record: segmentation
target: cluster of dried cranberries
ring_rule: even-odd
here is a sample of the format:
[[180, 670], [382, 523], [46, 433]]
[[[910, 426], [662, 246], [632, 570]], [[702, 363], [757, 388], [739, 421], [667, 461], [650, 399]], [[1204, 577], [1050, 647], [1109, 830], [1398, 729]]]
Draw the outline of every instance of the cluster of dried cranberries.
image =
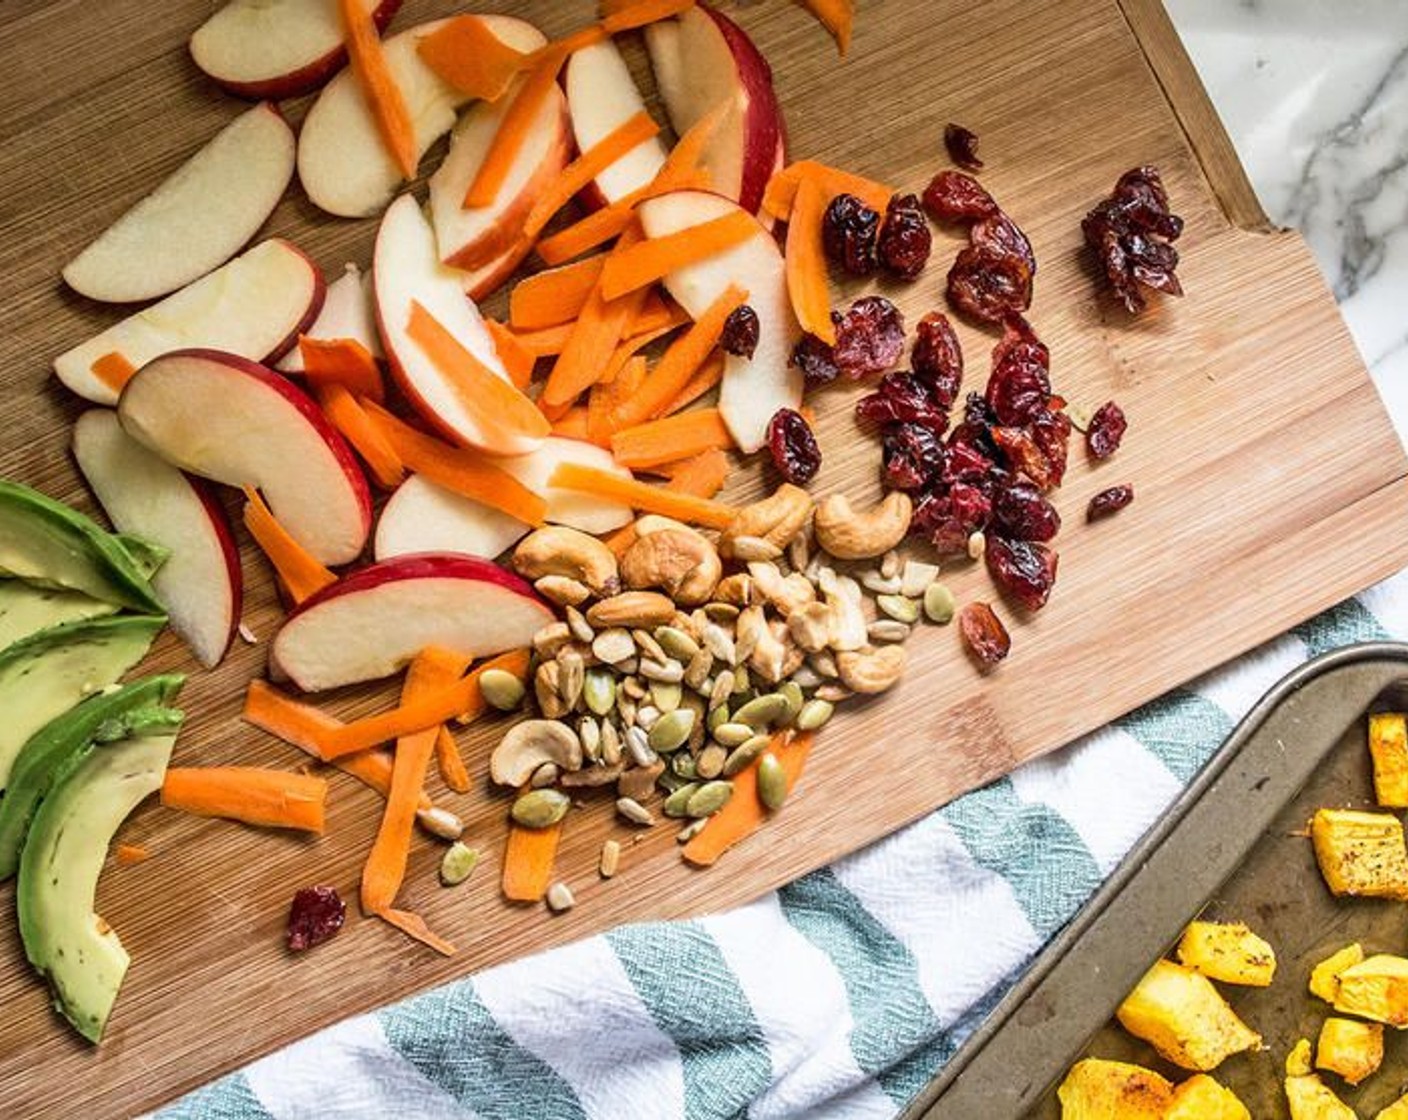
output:
[[1180, 257], [1171, 242], [1178, 239], [1183, 229], [1183, 220], [1170, 212], [1168, 196], [1156, 167], [1146, 166], [1128, 170], [1118, 181], [1111, 197], [1098, 204], [1081, 223], [1085, 238], [1098, 255], [1116, 295], [1131, 314], [1140, 311], [1147, 305], [1140, 285], [1179, 297], [1184, 293], [1175, 272]]
[[969, 245], [958, 254], [948, 276], [948, 295], [955, 308], [983, 323], [1001, 323], [1014, 314], [1021, 314], [1030, 307], [1036, 262], [1029, 240], [978, 182], [962, 172], [942, 171], [933, 180], [922, 196], [927, 210], [939, 222], [969, 225]]

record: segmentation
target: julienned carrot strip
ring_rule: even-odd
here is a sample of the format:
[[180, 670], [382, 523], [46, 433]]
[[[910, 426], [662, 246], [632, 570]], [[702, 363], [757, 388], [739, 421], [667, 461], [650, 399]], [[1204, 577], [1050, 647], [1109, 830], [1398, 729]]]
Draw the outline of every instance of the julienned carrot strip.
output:
[[826, 203], [820, 187], [810, 178], [804, 178], [799, 184], [788, 226], [786, 249], [786, 276], [790, 300], [795, 314], [802, 328], [832, 345], [836, 342], [835, 325], [831, 322], [827, 267], [822, 238], [822, 225]]
[[733, 446], [733, 440], [717, 408], [684, 412], [617, 431], [611, 438], [612, 453], [617, 463], [632, 469], [655, 467], [712, 449], [721, 449]]
[[601, 22], [602, 28], [609, 34], [616, 34], [678, 15], [695, 6], [695, 0], [635, 0], [635, 2], [616, 6]]
[[464, 15], [447, 20], [439, 29], [418, 41], [417, 52], [426, 65], [448, 84], [471, 98], [496, 101], [505, 93], [515, 78], [524, 68], [528, 56], [510, 47], [491, 30], [480, 16]]
[[525, 221], [523, 236], [534, 240], [552, 217], [578, 193], [589, 185], [604, 171], [643, 143], [658, 135], [659, 126], [643, 108], [585, 151], [555, 177], [549, 187], [534, 203]]
[[[758, 797], [757, 784], [758, 760], [734, 777], [734, 792], [726, 805], [710, 819], [705, 828], [686, 844], [681, 853], [685, 861], [699, 867], [712, 866], [728, 849], [757, 831], [772, 815]], [[814, 739], [814, 733], [804, 731], [788, 741], [788, 731], [774, 735], [770, 749], [779, 761], [786, 776], [788, 793], [792, 791], [803, 770]]]
[[256, 826], [284, 828], [323, 833], [327, 783], [324, 779], [289, 772], [250, 767], [213, 767], [209, 768], [168, 768], [161, 789], [161, 802], [164, 806], [203, 816], [225, 817]]
[[559, 822], [545, 829], [528, 829], [511, 822], [505, 849], [501, 885], [505, 898], [512, 901], [531, 902], [541, 901], [546, 894], [550, 883], [563, 823]]
[[550, 44], [542, 56], [531, 63], [532, 67], [507, 109], [474, 179], [470, 185], [463, 200], [463, 209], [488, 207], [495, 201], [525, 141], [544, 101], [551, 94], [557, 79], [557, 75], [566, 55]]
[[563, 462], [557, 466], [549, 480], [549, 486], [589, 493], [630, 506], [639, 511], [655, 513], [690, 523], [718, 529], [725, 529], [737, 514], [735, 509], [723, 503], [694, 497], [622, 477], [612, 472], [589, 467], [577, 463]]
[[376, 914], [380, 918], [409, 936], [444, 956], [453, 956], [457, 951], [453, 944], [433, 933], [420, 915], [410, 911], [400, 910], [388, 907]]
[[589, 441], [589, 406], [576, 405], [571, 408], [552, 424], [552, 435], [585, 441]]
[[243, 515], [245, 525], [275, 569], [280, 579], [295, 602], [299, 603], [336, 581], [337, 577], [303, 548], [274, 517], [259, 492], [252, 487], [244, 487], [247, 502]]
[[353, 339], [316, 339], [305, 336], [299, 339], [299, 347], [304, 366], [303, 376], [314, 387], [338, 382], [355, 396], [367, 397], [381, 404], [385, 397], [384, 382], [377, 361], [362, 343]]
[[733, 210], [717, 218], [662, 236], [648, 239], [624, 252], [613, 254], [604, 267], [601, 279], [602, 294], [608, 299], [615, 299], [637, 289], [661, 280], [677, 270], [718, 255], [750, 239], [764, 233], [755, 218], [743, 210]]
[[520, 347], [536, 359], [561, 355], [575, 327], [575, 322], [566, 322], [555, 326], [525, 331], [513, 330], [514, 338]]
[[848, 51], [851, 39], [855, 5], [854, 0], [800, 0], [803, 6], [813, 14], [832, 36], [836, 42], [841, 56], [845, 56]]
[[390, 413], [370, 402], [363, 402], [363, 406], [392, 447], [407, 467], [446, 488], [535, 526], [543, 525], [547, 507], [545, 500], [525, 487], [507, 472], [470, 450], [454, 447], [409, 426]]
[[[729, 459], [721, 450], [713, 449], [676, 464], [664, 489], [698, 498], [713, 498], [722, 487], [729, 470]], [[604, 542], [618, 557], [622, 556], [637, 539], [636, 527], [631, 523], [613, 532], [604, 538]]]
[[129, 866], [142, 862], [149, 858], [150, 853], [144, 846], [123, 843], [117, 845], [115, 849], [115, 858], [118, 865]]
[[137, 367], [120, 352], [112, 351], [102, 355], [93, 362], [90, 368], [95, 377], [104, 385], [119, 394], [137, 370]]
[[773, 174], [766, 187], [762, 205], [764, 211], [779, 220], [789, 220], [798, 186], [804, 177], [811, 179], [819, 185], [828, 203], [838, 194], [847, 193], [855, 196], [883, 215], [894, 192], [883, 184], [812, 160], [802, 160], [789, 165]]
[[418, 157], [414, 126], [403, 95], [389, 67], [378, 32], [367, 5], [360, 0], [339, 0], [339, 8], [349, 60], [361, 88], [370, 106], [383, 142], [405, 179], [415, 178]]
[[615, 408], [634, 393], [647, 376], [646, 358], [637, 356], [631, 358], [617, 371], [609, 382], [605, 380], [592, 387], [587, 406], [587, 434], [590, 441], [609, 450], [614, 427], [612, 418]]
[[[608, 362], [598, 382], [601, 386], [614, 383], [620, 371], [638, 355], [639, 351], [673, 331], [689, 319], [680, 312], [681, 322], [670, 323], [651, 330], [633, 335], [620, 344]], [[641, 317], [644, 318], [647, 313], [643, 311]]]
[[669, 403], [660, 410], [659, 416], [669, 416], [680, 411], [711, 390], [721, 382], [725, 364], [725, 357], [721, 351], [715, 351]]
[[554, 40], [528, 55], [528, 65], [532, 67], [555, 56], [564, 62], [571, 54], [603, 41], [608, 37], [605, 31], [600, 25], [590, 25], [560, 39]]
[[514, 333], [497, 320], [485, 318], [484, 323], [495, 345], [496, 350], [512, 384], [520, 391], [525, 391], [531, 382], [536, 362], [536, 355], [523, 345]]
[[470, 673], [466, 680], [474, 684], [471, 701], [455, 717], [455, 722], [461, 725], [470, 724], [487, 709], [487, 704], [477, 686], [477, 682], [484, 672], [493, 669], [503, 670], [519, 678], [520, 682], [526, 680], [531, 660], [529, 651], [525, 649], [507, 651], [483, 662]]
[[635, 341], [643, 335], [656, 333], [662, 330], [670, 330], [690, 322], [690, 318], [684, 310], [676, 304], [663, 298], [657, 290], [650, 290], [646, 294], [639, 311], [630, 324], [626, 337], [628, 341]]
[[407, 336], [425, 353], [451, 386], [458, 401], [484, 431], [528, 438], [542, 438], [549, 434], [550, 426], [532, 402], [509, 382], [487, 367], [450, 332], [417, 300], [412, 299]]
[[447, 726], [443, 724], [439, 727], [435, 743], [435, 754], [440, 776], [448, 788], [457, 793], [467, 793], [470, 788], [470, 779], [457, 742]]
[[317, 390], [317, 399], [323, 411], [330, 421], [348, 441], [367, 465], [379, 486], [389, 490], [395, 489], [404, 479], [405, 467], [390, 444], [347, 388], [340, 383], [332, 382]]
[[708, 357], [718, 342], [729, 316], [747, 301], [748, 293], [736, 285], [731, 285], [714, 300], [693, 325], [670, 346], [652, 373], [632, 397], [618, 406], [613, 415], [613, 421], [618, 429], [640, 423], [653, 416], [675, 398]]
[[509, 324], [515, 331], [534, 330], [571, 322], [580, 312], [599, 277], [606, 258], [606, 254], [598, 254], [563, 266], [549, 269], [526, 278], [516, 284], [510, 294]]

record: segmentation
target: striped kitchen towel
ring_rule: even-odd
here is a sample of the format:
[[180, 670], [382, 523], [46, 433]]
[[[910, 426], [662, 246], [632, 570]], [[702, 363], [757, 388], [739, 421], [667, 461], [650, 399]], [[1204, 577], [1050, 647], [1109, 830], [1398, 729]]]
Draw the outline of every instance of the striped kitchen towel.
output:
[[1293, 632], [866, 849], [734, 912], [696, 921], [632, 926], [493, 970], [337, 1025], [200, 1090], [156, 1114], [159, 1120], [345, 1120], [389, 1116], [518, 1120], [818, 1117], [851, 1120], [894, 1117], [944, 1064], [1050, 937], [1064, 925], [1219, 745], [1236, 721], [1273, 682], [1311, 656], [1354, 641], [1408, 636], [1408, 572], [1298, 627]]

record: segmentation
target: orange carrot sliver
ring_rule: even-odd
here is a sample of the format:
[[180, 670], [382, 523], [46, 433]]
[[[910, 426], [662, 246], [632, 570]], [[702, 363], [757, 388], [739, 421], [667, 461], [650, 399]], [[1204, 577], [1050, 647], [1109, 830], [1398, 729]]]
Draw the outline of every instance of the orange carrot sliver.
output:
[[881, 183], [811, 160], [803, 160], [793, 163], [773, 174], [766, 187], [762, 205], [764, 211], [779, 220], [789, 221], [799, 184], [805, 178], [811, 179], [821, 188], [828, 204], [839, 193], [853, 194], [882, 215], [887, 209], [893, 190]]
[[[689, 321], [687, 316], [681, 312], [671, 318], [677, 319], [645, 332], [634, 334], [619, 345], [608, 362], [599, 380], [598, 384], [607, 385], [615, 382], [621, 370], [630, 362], [637, 357], [638, 353], [653, 342], [677, 329], [682, 324]], [[643, 311], [637, 323], [646, 318], [647, 312]]]
[[318, 389], [317, 398], [322, 409], [329, 420], [348, 441], [367, 465], [379, 486], [388, 490], [395, 489], [404, 479], [405, 467], [389, 443], [358, 402], [342, 383], [332, 382]]
[[618, 464], [633, 469], [655, 467], [712, 449], [733, 447], [732, 438], [717, 409], [704, 409], [680, 413], [617, 431], [611, 438], [613, 455]]
[[388, 151], [405, 179], [415, 178], [418, 156], [414, 127], [405, 99], [389, 67], [377, 29], [367, 6], [359, 0], [339, 0], [339, 8], [350, 65], [369, 103], [379, 131]]
[[[735, 777], [733, 795], [721, 810], [709, 819], [707, 826], [684, 846], [682, 854], [685, 861], [699, 867], [710, 867], [729, 849], [758, 830], [772, 815], [759, 798], [757, 790], [758, 759]], [[774, 735], [770, 749], [781, 765], [787, 779], [787, 791], [792, 791], [803, 770], [814, 739], [814, 733], [804, 732], [787, 741], [787, 731]]]
[[832, 36], [836, 42], [841, 56], [847, 55], [851, 39], [854, 16], [855, 0], [800, 0], [803, 6], [813, 14]]
[[438, 729], [435, 745], [435, 754], [440, 776], [448, 788], [457, 793], [467, 793], [470, 789], [470, 778], [458, 745], [452, 733], [446, 725], [442, 724]]
[[457, 950], [453, 944], [433, 933], [420, 915], [410, 911], [396, 909], [388, 907], [378, 912], [376, 916], [416, 940], [444, 956], [453, 956]]
[[589, 428], [589, 407], [578, 405], [570, 408], [559, 418], [552, 423], [552, 434], [560, 437], [586, 441], [590, 441]]
[[337, 580], [337, 576], [309, 554], [274, 517], [260, 494], [252, 487], [244, 487], [247, 503], [244, 510], [244, 522], [256, 542], [274, 567], [280, 579], [295, 602], [300, 603]]
[[304, 366], [303, 375], [311, 385], [320, 386], [335, 383], [342, 385], [355, 396], [367, 397], [379, 403], [384, 402], [385, 392], [381, 371], [374, 357], [361, 342], [353, 339], [316, 339], [305, 336], [299, 339], [299, 347]]
[[609, 35], [638, 28], [678, 15], [695, 6], [695, 0], [634, 0], [636, 2], [615, 6], [600, 23], [602, 27]]
[[737, 511], [724, 503], [699, 498], [622, 477], [614, 473], [564, 461], [557, 466], [549, 480], [549, 486], [589, 493], [630, 506], [639, 511], [655, 513], [693, 524], [724, 530], [731, 523]]
[[528, 55], [510, 47], [496, 36], [480, 16], [462, 15], [448, 20], [433, 33], [420, 39], [417, 44], [418, 53], [427, 66], [449, 85], [471, 98], [496, 101], [503, 95], [526, 64]]
[[544, 101], [551, 94], [557, 80], [557, 75], [566, 55], [549, 44], [542, 57], [530, 56], [531, 69], [507, 109], [481, 164], [463, 199], [463, 209], [480, 208], [492, 205], [503, 187]]
[[536, 359], [560, 355], [566, 347], [575, 327], [575, 322], [567, 322], [554, 326], [531, 330], [514, 330], [513, 335], [517, 344]]
[[514, 286], [510, 294], [509, 324], [516, 331], [535, 330], [571, 322], [580, 312], [598, 279], [606, 258], [605, 254], [598, 254], [563, 266], [549, 269], [526, 278]]
[[733, 210], [722, 216], [660, 237], [647, 239], [625, 251], [611, 255], [603, 268], [601, 285], [602, 295], [610, 301], [646, 285], [662, 280], [672, 272], [727, 251], [762, 232], [756, 220], [744, 210]]
[[120, 352], [113, 351], [102, 355], [93, 362], [90, 368], [95, 377], [104, 385], [119, 394], [138, 369]]
[[605, 30], [599, 25], [591, 25], [545, 45], [528, 56], [528, 65], [532, 67], [556, 57], [560, 63], [565, 61], [571, 54], [601, 42], [608, 38]]
[[525, 391], [531, 382], [536, 362], [536, 355], [523, 345], [514, 333], [497, 320], [485, 318], [484, 323], [495, 344], [495, 348], [512, 384], [520, 391]]
[[122, 843], [115, 847], [115, 858], [117, 863], [122, 866], [128, 866], [143, 862], [150, 857], [149, 851], [144, 846]]
[[827, 267], [822, 238], [822, 225], [826, 203], [821, 188], [810, 178], [803, 178], [799, 183], [788, 228], [786, 248], [786, 275], [789, 294], [794, 313], [803, 329], [833, 345], [836, 340], [835, 325], [831, 322]]
[[504, 897], [512, 901], [535, 902], [543, 899], [550, 885], [555, 858], [562, 831], [563, 821], [544, 829], [529, 829], [511, 822], [505, 849], [501, 883]]
[[290, 772], [250, 767], [212, 767], [208, 768], [171, 768], [166, 771], [161, 790], [161, 802], [164, 806], [203, 816], [224, 817], [257, 826], [284, 828], [323, 833], [327, 783], [324, 779]]
[[[659, 416], [668, 416], [680, 411], [711, 390], [721, 382], [726, 360], [722, 352], [715, 351], [686, 383], [672, 400], [660, 410]], [[732, 446], [731, 442], [720, 446]]]
[[604, 376], [602, 381], [592, 388], [587, 407], [587, 428], [588, 440], [609, 449], [611, 437], [615, 430], [613, 415], [616, 407], [634, 394], [647, 375], [646, 358], [637, 356], [628, 359], [619, 370], [608, 370], [610, 381]]
[[712, 498], [722, 489], [729, 470], [729, 459], [721, 449], [711, 449], [678, 463], [669, 470], [669, 482], [666, 488], [703, 498]]
[[645, 110], [640, 110], [584, 152], [555, 177], [549, 188], [534, 203], [526, 219], [523, 235], [530, 239], [536, 238], [554, 214], [591, 183], [604, 171], [640, 145], [658, 135], [659, 127]]

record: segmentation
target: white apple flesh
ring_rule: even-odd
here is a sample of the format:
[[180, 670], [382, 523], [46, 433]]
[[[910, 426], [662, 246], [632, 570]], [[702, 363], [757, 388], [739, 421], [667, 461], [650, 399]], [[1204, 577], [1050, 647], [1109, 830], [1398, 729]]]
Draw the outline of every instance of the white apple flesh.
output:
[[173, 466], [207, 479], [235, 487], [254, 486], [261, 490], [273, 513], [289, 534], [323, 565], [347, 564], [361, 553], [371, 526], [371, 502], [366, 480], [350, 449], [308, 396], [286, 378], [252, 361], [213, 350], [181, 350], [160, 356], [141, 368], [129, 381], [119, 402], [118, 415], [126, 432]]
[[290, 616], [271, 644], [271, 669], [311, 692], [389, 676], [407, 665], [419, 651], [435, 645], [474, 659], [530, 646], [534, 633], [555, 620], [554, 614], [526, 582], [489, 561], [456, 554], [426, 553], [399, 557], [358, 570], [305, 601]]
[[398, 556], [428, 552], [456, 553], [488, 559], [497, 557], [528, 533], [530, 526], [509, 515], [446, 489], [420, 475], [411, 475], [388, 499], [378, 519], [374, 539], [374, 553], [378, 562]]
[[80, 416], [74, 427], [72, 449], [79, 468], [117, 531], [141, 536], [168, 549], [171, 554], [152, 579], [154, 590], [169, 614], [171, 625], [204, 667], [211, 668], [223, 658], [238, 627], [242, 596], [242, 577], [238, 550], [225, 512], [208, 484], [184, 474], [126, 434], [113, 410], [93, 409]]
[[[613, 40], [608, 39], [574, 53], [567, 64], [564, 82], [577, 148], [585, 152], [646, 108], [644, 101], [624, 59]], [[595, 179], [596, 202], [612, 203], [653, 181], [666, 160], [665, 148], [658, 136], [642, 142], [604, 170]]]
[[[363, 345], [374, 358], [383, 359], [384, 353], [376, 326], [373, 296], [370, 273], [363, 273], [355, 264], [346, 263], [343, 275], [328, 284], [322, 308], [317, 317], [301, 336], [317, 340], [351, 339]], [[275, 365], [282, 372], [301, 373], [304, 368], [301, 349], [295, 344]]]
[[117, 352], [135, 368], [168, 351], [186, 348], [216, 349], [254, 360], [272, 360], [282, 355], [320, 312], [326, 288], [317, 266], [290, 242], [274, 239], [262, 242], [219, 269], [157, 303], [121, 321], [54, 359], [54, 370], [60, 381], [76, 394], [97, 404], [115, 404], [119, 393], [93, 372], [93, 364], [106, 355]]
[[548, 481], [558, 466], [564, 463], [576, 464], [631, 478], [630, 471], [616, 464], [610, 452], [605, 449], [583, 441], [549, 435], [535, 452], [522, 456], [499, 459], [496, 464], [512, 475], [528, 489], [542, 496], [547, 502], [546, 520], [595, 535], [609, 532], [630, 522], [635, 517], [630, 507], [576, 491], [548, 486]]

